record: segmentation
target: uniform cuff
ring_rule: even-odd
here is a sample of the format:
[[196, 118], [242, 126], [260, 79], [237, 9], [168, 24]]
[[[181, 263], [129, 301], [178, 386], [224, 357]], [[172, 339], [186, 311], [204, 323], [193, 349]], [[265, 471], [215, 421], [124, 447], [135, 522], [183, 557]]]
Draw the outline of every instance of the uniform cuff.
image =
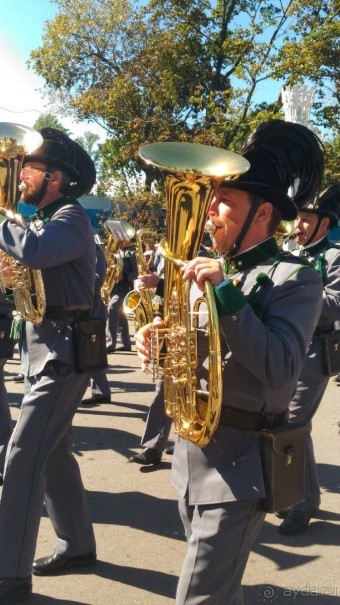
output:
[[234, 285], [231, 279], [229, 279], [218, 286], [214, 289], [217, 311], [219, 317], [220, 317], [232, 314], [239, 310], [245, 305], [247, 301], [245, 297], [242, 292], [237, 289]]

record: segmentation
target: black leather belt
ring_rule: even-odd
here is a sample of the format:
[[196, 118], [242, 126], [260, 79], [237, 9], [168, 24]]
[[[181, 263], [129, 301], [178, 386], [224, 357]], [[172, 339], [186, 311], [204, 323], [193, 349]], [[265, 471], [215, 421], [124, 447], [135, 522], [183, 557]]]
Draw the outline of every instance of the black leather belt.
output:
[[46, 311], [44, 318], [50, 320], [72, 321], [76, 319], [87, 318], [92, 317], [92, 309], [76, 309], [72, 310], [66, 309], [60, 306], [47, 306]]
[[252, 412], [229, 407], [223, 407], [221, 413], [219, 424], [229, 427], [243, 430], [256, 432], [266, 428], [273, 428], [277, 426], [282, 425], [287, 421], [288, 415], [287, 410], [276, 414], [265, 414], [258, 412]]

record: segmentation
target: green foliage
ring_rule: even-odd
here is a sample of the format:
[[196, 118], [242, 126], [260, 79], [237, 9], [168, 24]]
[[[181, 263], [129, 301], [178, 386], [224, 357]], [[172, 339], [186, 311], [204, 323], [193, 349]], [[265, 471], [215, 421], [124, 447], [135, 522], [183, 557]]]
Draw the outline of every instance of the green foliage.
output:
[[115, 200], [122, 196], [144, 211], [143, 190], [150, 191], [151, 185], [158, 173], [141, 162], [138, 155], [139, 146], [149, 142], [174, 140], [198, 142], [238, 150], [251, 131], [262, 121], [282, 116], [281, 102], [268, 104], [264, 98], [259, 102], [259, 91], [264, 82], [276, 81], [291, 85], [307, 79], [315, 84], [318, 94], [313, 119], [316, 124], [328, 129], [336, 127], [336, 80], [338, 59], [335, 38], [337, 26], [335, 0], [251, 0], [151, 0], [141, 3], [124, 0], [54, 0], [58, 7], [56, 18], [46, 24], [42, 45], [31, 54], [31, 63], [38, 74], [45, 79], [47, 90], [60, 104], [65, 112], [78, 118], [99, 122], [107, 128], [108, 140], [100, 147], [101, 161], [98, 192], [109, 192]]
[[68, 135], [70, 134], [67, 128], [64, 127], [55, 116], [54, 114], [50, 113], [44, 113], [46, 114], [41, 114], [34, 124], [34, 128], [38, 130], [44, 128], [51, 127], [49, 128], [54, 128], [63, 132]]

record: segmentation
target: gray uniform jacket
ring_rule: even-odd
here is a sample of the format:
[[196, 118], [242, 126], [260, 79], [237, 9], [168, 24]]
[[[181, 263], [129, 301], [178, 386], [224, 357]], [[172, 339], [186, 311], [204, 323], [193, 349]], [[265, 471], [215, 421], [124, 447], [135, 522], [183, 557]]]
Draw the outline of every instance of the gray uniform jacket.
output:
[[[10, 220], [5, 220], [0, 226], [0, 248], [22, 263], [33, 269], [41, 269], [45, 290], [47, 307], [56, 306], [68, 309], [92, 309], [94, 300], [96, 255], [92, 227], [85, 210], [77, 203], [68, 198], [54, 202], [44, 209], [38, 211], [38, 218], [25, 229]], [[53, 321], [44, 319], [40, 327], [26, 321], [26, 337], [22, 344], [22, 371], [28, 376], [35, 376], [42, 371], [48, 361], [56, 359], [73, 365], [72, 330], [71, 324], [64, 321]], [[60, 208], [61, 202], [66, 204]]]
[[[227, 281], [215, 288], [215, 297], [219, 302], [218, 307], [223, 364], [223, 405], [256, 412], [277, 413], [287, 409], [294, 393], [309, 343], [320, 315], [322, 303], [322, 284], [319, 274], [311, 267], [304, 267], [290, 255], [274, 266], [279, 254], [273, 238], [235, 258], [239, 272], [231, 277], [238, 282]], [[176, 442], [172, 473], [173, 481], [182, 497], [188, 492], [189, 504], [209, 504], [239, 500], [249, 500], [264, 497], [264, 489], [258, 437], [257, 433], [219, 425], [210, 443], [205, 448], [200, 448], [188, 441], [181, 439]], [[203, 362], [202, 384], [207, 383], [208, 375]], [[246, 299], [257, 288], [259, 293], [252, 297], [252, 304]], [[264, 259], [259, 261], [259, 249]], [[203, 360], [202, 345], [199, 349]]]

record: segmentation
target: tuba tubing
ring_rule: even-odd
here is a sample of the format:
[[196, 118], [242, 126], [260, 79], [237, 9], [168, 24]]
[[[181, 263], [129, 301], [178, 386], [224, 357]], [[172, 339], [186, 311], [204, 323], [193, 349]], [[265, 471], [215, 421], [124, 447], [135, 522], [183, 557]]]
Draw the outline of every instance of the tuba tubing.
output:
[[[165, 259], [164, 307], [165, 330], [159, 331], [165, 338], [166, 352], [162, 355], [164, 366], [165, 411], [173, 419], [175, 430], [181, 437], [200, 447], [208, 445], [218, 425], [222, 403], [222, 374], [219, 324], [213, 288], [207, 281], [205, 285], [205, 300], [208, 310], [208, 327], [205, 334], [209, 340], [209, 388], [207, 392], [201, 392], [196, 371], [198, 362], [197, 343], [197, 327], [192, 318], [200, 311], [201, 299], [192, 313], [190, 301], [190, 284], [183, 281], [181, 269], [184, 263], [196, 256], [202, 239], [215, 187], [225, 179], [234, 179], [249, 169], [249, 161], [235, 153], [204, 145], [185, 143], [155, 143], [141, 147], [140, 156], [148, 164], [158, 167], [164, 177], [166, 197], [166, 236], [159, 246], [159, 250]], [[157, 328], [154, 339], [158, 341]]]

